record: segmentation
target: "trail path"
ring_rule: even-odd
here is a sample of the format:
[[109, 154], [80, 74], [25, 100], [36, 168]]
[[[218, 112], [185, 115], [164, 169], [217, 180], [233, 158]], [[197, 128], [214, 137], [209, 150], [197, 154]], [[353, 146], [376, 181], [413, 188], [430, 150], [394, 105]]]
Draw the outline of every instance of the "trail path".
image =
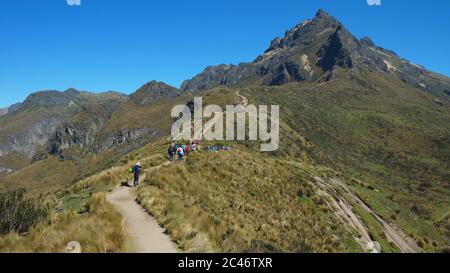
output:
[[[175, 244], [171, 240], [169, 236], [164, 233], [165, 230], [161, 227], [155, 218], [148, 214], [135, 200], [135, 195], [131, 187], [119, 186], [107, 196], [107, 200], [111, 203], [124, 218], [127, 230], [134, 247], [134, 251], [138, 253], [175, 253], [177, 252]], [[171, 163], [167, 162], [162, 165], [145, 170], [144, 173], [160, 168], [160, 167]], [[142, 177], [141, 180], [145, 178], [146, 177]]]
[[[139, 205], [135, 202], [135, 195], [132, 188], [124, 186], [118, 186], [114, 191], [107, 196], [107, 200], [115, 207], [124, 218], [129, 235], [133, 242], [136, 252], [143, 253], [172, 253], [176, 252], [176, 248], [174, 244], [164, 232], [164, 230], [158, 223], [156, 219], [151, 216]], [[248, 104], [248, 99], [241, 95], [240, 95], [238, 91], [234, 94], [236, 95], [237, 103], [243, 105], [245, 108]], [[171, 164], [167, 162], [163, 164], [143, 171], [140, 181], [144, 180], [146, 175], [150, 172], [155, 170], [163, 166]], [[193, 137], [196, 139], [206, 132], [210, 131], [214, 123], [210, 122], [205, 125], [200, 135]]]
[[249, 103], [249, 100], [245, 97], [240, 94], [239, 91], [236, 91], [235, 94], [237, 98], [237, 102], [245, 107], [247, 107]]
[[[217, 120], [216, 118], [213, 118], [205, 124], [203, 129], [195, 135], [193, 139], [196, 140], [203, 139], [201, 138], [205, 135], [204, 134], [212, 130], [212, 128]], [[237, 104], [241, 104], [242, 106], [247, 107], [249, 103], [249, 100], [245, 97], [238, 92], [240, 91], [236, 91], [235, 94], [236, 98], [236, 102]], [[225, 114], [227, 113], [225, 110]], [[177, 135], [180, 136], [181, 134]]]

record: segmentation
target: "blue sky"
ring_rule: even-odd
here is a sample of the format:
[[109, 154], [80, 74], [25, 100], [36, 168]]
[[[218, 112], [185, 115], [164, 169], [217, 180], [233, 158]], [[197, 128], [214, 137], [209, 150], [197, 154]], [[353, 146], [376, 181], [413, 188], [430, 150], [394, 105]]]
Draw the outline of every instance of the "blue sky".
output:
[[138, 0], [81, 0], [81, 6], [68, 6], [65, 0], [3, 0], [0, 7], [0, 108], [21, 101], [31, 92], [48, 89], [64, 90], [70, 87], [97, 92], [111, 90], [131, 93], [143, 84], [153, 79], [164, 81], [178, 87], [183, 80], [191, 77], [200, 72], [208, 65], [251, 61], [266, 49], [273, 38], [284, 35], [285, 31], [306, 19], [313, 17], [318, 8], [323, 8], [344, 23], [350, 31], [358, 37], [369, 36], [379, 45], [395, 51], [401, 56], [434, 71], [450, 76], [450, 0], [381, 0], [382, 6], [369, 6], [365, 0], [332, 1], [328, 0], [182, 0], [160, 1]]

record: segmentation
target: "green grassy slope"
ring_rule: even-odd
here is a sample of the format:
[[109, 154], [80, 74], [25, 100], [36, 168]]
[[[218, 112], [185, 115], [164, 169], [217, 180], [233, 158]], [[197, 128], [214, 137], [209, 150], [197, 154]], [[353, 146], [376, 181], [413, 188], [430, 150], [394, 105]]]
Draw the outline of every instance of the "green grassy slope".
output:
[[[215, 154], [203, 152], [192, 155], [185, 164], [167, 166], [152, 173], [138, 192], [140, 201], [170, 232], [172, 236], [185, 251], [303, 251], [326, 252], [362, 251], [354, 238], [356, 231], [348, 225], [337, 225], [336, 214], [326, 197], [318, 193], [315, 177], [329, 178], [338, 177], [352, 190], [359, 199], [385, 221], [394, 224], [415, 240], [422, 249], [429, 252], [446, 250], [450, 244], [449, 189], [450, 165], [450, 109], [435, 102], [434, 97], [395, 80], [367, 72], [361, 75], [346, 74], [351, 78], [342, 77], [324, 84], [288, 84], [276, 87], [251, 86], [231, 88], [218, 88], [192, 94], [203, 97], [204, 105], [215, 104], [222, 106], [236, 103], [236, 90], [254, 104], [279, 104], [281, 111], [281, 130], [280, 150], [270, 153], [258, 153], [259, 143], [245, 142], [231, 143], [235, 151]], [[154, 143], [146, 146], [120, 145], [97, 154], [86, 152], [82, 157], [63, 160], [51, 157], [6, 177], [9, 185], [20, 185], [40, 190], [44, 188], [64, 192], [70, 184], [115, 165], [126, 175], [126, 170], [133, 161], [147, 159], [146, 165], [164, 161], [167, 141], [156, 137], [139, 140]], [[138, 106], [125, 103], [109, 120], [104, 133], [130, 128], [140, 128], [149, 124], [160, 130], [161, 136], [169, 132], [171, 123], [170, 112], [172, 105], [188, 101], [193, 96], [188, 95], [154, 105]], [[372, 238], [381, 242], [384, 251], [395, 252], [399, 250], [387, 240], [380, 224], [358, 204], [350, 200], [352, 210], [365, 224]], [[92, 185], [75, 189], [76, 199], [71, 198], [73, 188], [60, 197], [65, 206], [80, 210], [90, 197]], [[123, 176], [114, 172], [95, 179], [94, 184], [119, 184]], [[96, 191], [106, 191], [109, 187], [95, 186]]]
[[280, 104], [282, 120], [288, 124], [290, 129], [305, 137], [308, 142], [313, 144], [313, 148], [291, 141], [282, 133], [280, 152], [287, 156], [297, 149], [303, 149], [317, 163], [328, 165], [350, 176], [357, 177], [377, 190], [367, 190], [367, 187], [355, 187], [355, 191], [359, 194], [386, 219], [391, 219], [419, 241], [427, 249], [439, 249], [433, 240], [440, 241], [440, 248], [449, 243], [449, 222], [448, 211], [450, 207], [449, 197], [450, 167], [450, 109], [436, 104], [433, 97], [405, 85], [398, 81], [380, 77], [374, 74], [367, 74], [364, 78], [345, 80], [338, 80], [320, 86], [316, 85], [292, 84], [279, 87], [257, 87], [244, 89], [240, 92], [257, 104]]
[[326, 205], [321, 204], [311, 185], [313, 168], [307, 165], [299, 167], [274, 159], [266, 158], [263, 154], [249, 152], [244, 149], [217, 153], [205, 151], [192, 154], [184, 164], [175, 164], [159, 169], [147, 177], [138, 193], [140, 202], [169, 230], [171, 235], [184, 251], [264, 252], [342, 252], [363, 251], [353, 239], [350, 232], [339, 225], [336, 218]]

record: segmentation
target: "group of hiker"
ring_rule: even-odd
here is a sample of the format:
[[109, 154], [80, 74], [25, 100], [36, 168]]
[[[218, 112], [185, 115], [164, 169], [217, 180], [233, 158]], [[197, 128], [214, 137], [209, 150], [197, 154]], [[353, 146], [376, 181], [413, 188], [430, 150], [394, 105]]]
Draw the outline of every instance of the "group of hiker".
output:
[[199, 144], [194, 142], [194, 143], [189, 144], [185, 144], [173, 143], [169, 145], [168, 152], [168, 156], [170, 161], [174, 161], [176, 155], [178, 161], [183, 161], [183, 157], [188, 155], [191, 152], [193, 152], [197, 150]]
[[213, 146], [208, 145], [202, 146], [199, 141], [195, 141], [189, 144], [184, 144], [174, 143], [170, 144], [167, 151], [169, 160], [174, 161], [176, 156], [178, 162], [183, 161], [185, 156], [186, 156], [191, 152], [199, 151], [201, 150], [206, 151], [210, 151], [209, 150], [214, 152], [221, 151], [228, 151], [232, 149], [228, 146], [212, 145]]
[[215, 145], [211, 145], [213, 146], [206, 145], [204, 148], [204, 150], [209, 150], [214, 152], [221, 151], [227, 151], [231, 150], [230, 146], [225, 146]]
[[[174, 143], [170, 144], [167, 151], [169, 160], [174, 161], [175, 159], [179, 162], [183, 161], [185, 156], [189, 155], [189, 153], [202, 150], [203, 151], [210, 151], [214, 152], [223, 151], [229, 151], [231, 150], [230, 146], [216, 145], [206, 145], [202, 146], [199, 141], [194, 141], [193, 143], [187, 144]], [[142, 171], [142, 164], [138, 161], [133, 167], [129, 169], [129, 173], [134, 175], [133, 186], [139, 186], [140, 175]]]

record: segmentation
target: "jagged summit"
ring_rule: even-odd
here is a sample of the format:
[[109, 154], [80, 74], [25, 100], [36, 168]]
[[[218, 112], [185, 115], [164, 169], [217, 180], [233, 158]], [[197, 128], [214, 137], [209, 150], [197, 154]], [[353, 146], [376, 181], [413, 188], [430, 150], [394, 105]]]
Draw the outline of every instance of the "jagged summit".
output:
[[291, 82], [322, 82], [331, 80], [342, 75], [348, 77], [350, 73], [356, 73], [367, 70], [387, 76], [396, 78], [414, 87], [431, 93], [442, 98], [449, 99], [450, 89], [450, 80], [426, 70], [422, 67], [411, 63], [398, 57], [396, 53], [378, 46], [368, 37], [358, 39], [339, 21], [321, 8], [312, 19], [306, 20], [287, 31], [284, 37], [279, 37], [272, 40], [268, 49], [251, 63], [243, 63], [239, 65], [223, 65], [207, 67], [204, 71], [191, 79], [183, 82], [181, 89], [188, 91], [202, 90], [221, 85], [231, 85], [248, 82], [253, 84], [270, 85], [279, 85]]

